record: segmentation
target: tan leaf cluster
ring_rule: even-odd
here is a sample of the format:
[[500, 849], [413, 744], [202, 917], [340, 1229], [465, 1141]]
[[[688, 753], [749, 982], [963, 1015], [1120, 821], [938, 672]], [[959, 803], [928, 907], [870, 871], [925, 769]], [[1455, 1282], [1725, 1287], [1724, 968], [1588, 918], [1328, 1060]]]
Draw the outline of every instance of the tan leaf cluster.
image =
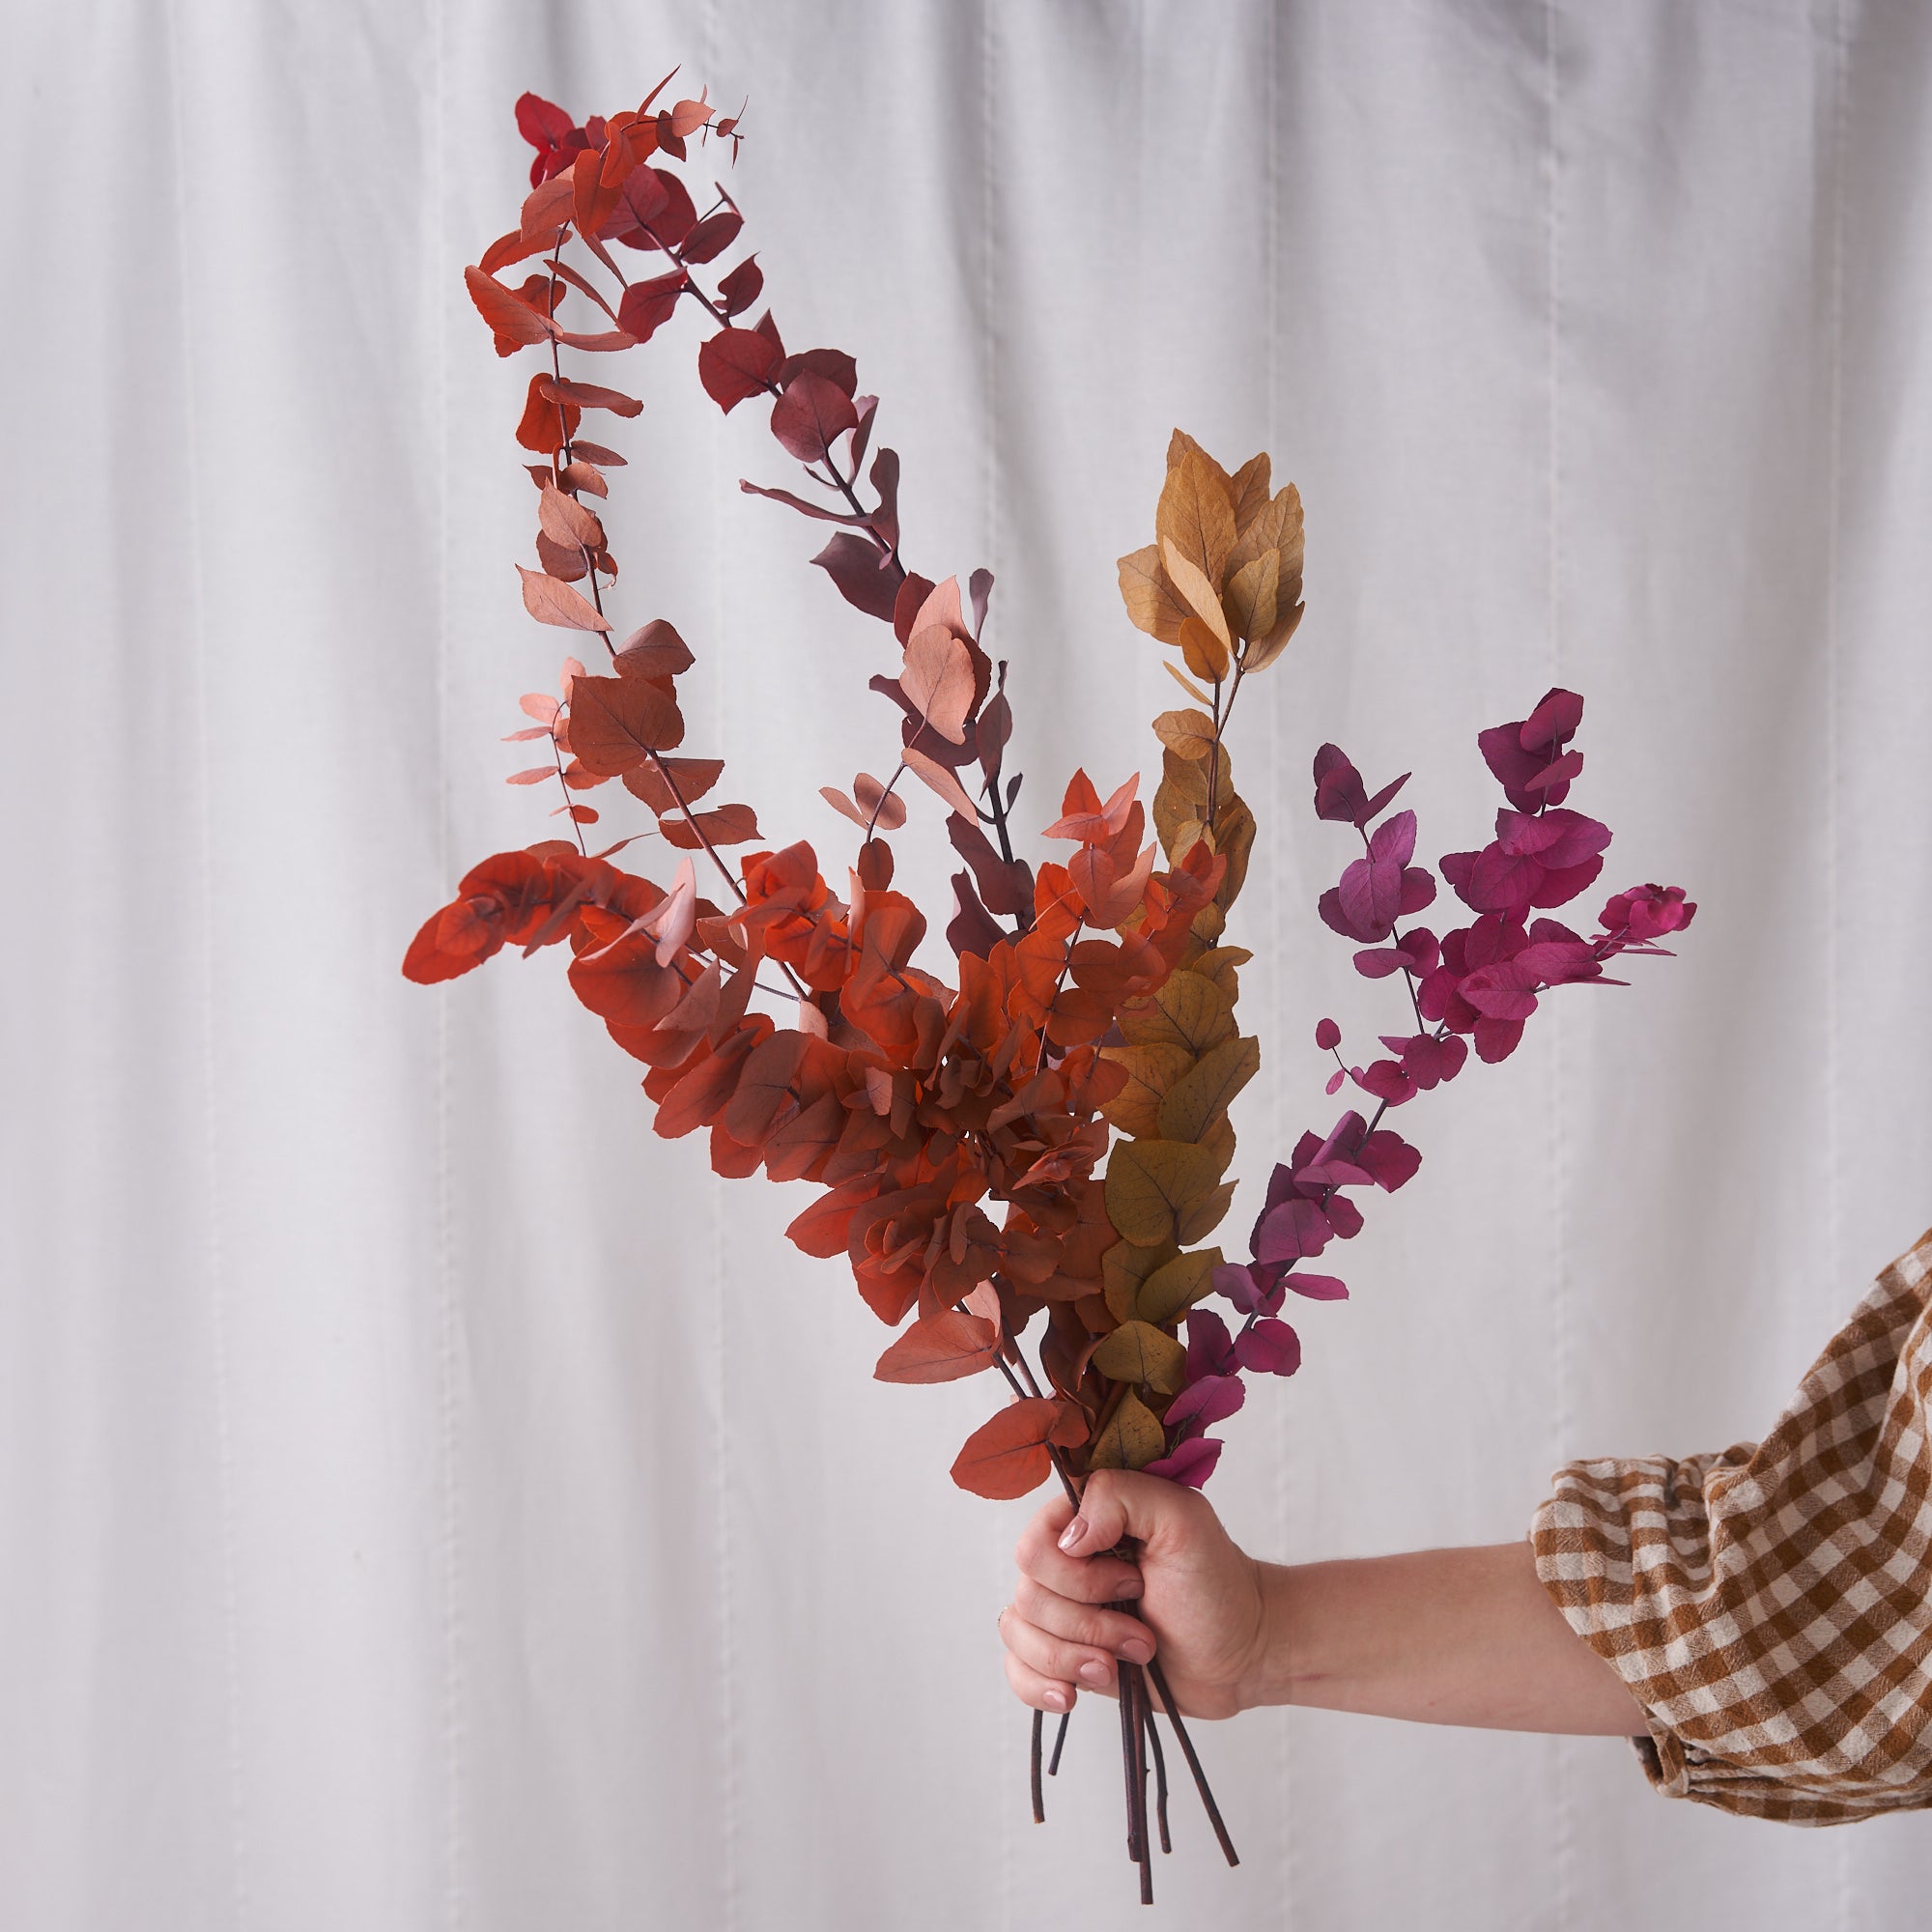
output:
[[1235, 1015], [1239, 969], [1253, 955], [1219, 942], [1245, 877], [1255, 832], [1254, 814], [1236, 790], [1223, 729], [1242, 677], [1274, 662], [1291, 639], [1302, 612], [1303, 528], [1299, 497], [1292, 485], [1270, 495], [1268, 457], [1259, 455], [1232, 476], [1187, 436], [1174, 433], [1152, 544], [1120, 560], [1122, 593], [1135, 625], [1181, 652], [1185, 671], [1175, 675], [1208, 708], [1168, 711], [1154, 721], [1164, 762], [1151, 815], [1171, 865], [1202, 846], [1221, 864], [1213, 900], [1195, 917], [1179, 965], [1151, 995], [1123, 1007], [1117, 1023], [1123, 1040], [1102, 1050], [1127, 1080], [1103, 1110], [1119, 1132], [1105, 1175], [1105, 1206], [1120, 1242], [1103, 1256], [1104, 1297], [1119, 1326], [1098, 1344], [1093, 1361], [1120, 1389], [1094, 1432], [1089, 1466], [1144, 1467], [1163, 1455], [1162, 1412], [1184, 1378], [1185, 1353], [1177, 1331], [1188, 1309], [1209, 1293], [1221, 1250], [1193, 1248], [1219, 1225], [1235, 1189], [1226, 1177], [1236, 1146], [1228, 1109], [1261, 1065], [1259, 1041], [1241, 1034]]
[[1225, 1178], [1236, 1146], [1228, 1107], [1260, 1067], [1259, 1041], [1238, 1032], [1234, 1011], [1244, 950], [1195, 945], [1189, 959], [1151, 996], [1124, 1009], [1119, 1023], [1126, 1042], [1102, 1051], [1128, 1078], [1104, 1112], [1123, 1137], [1115, 1142], [1104, 1178], [1107, 1218], [1122, 1240], [1102, 1257], [1104, 1294], [1118, 1327], [1095, 1350], [1094, 1364], [1125, 1392], [1096, 1432], [1089, 1466], [1143, 1467], [1163, 1454], [1158, 1416], [1184, 1378], [1184, 1352], [1176, 1330], [1189, 1308], [1209, 1293], [1219, 1248], [1186, 1250], [1214, 1231], [1229, 1208], [1235, 1185]]
[[1187, 670], [1197, 678], [1215, 683], [1266, 668], [1284, 651], [1302, 616], [1303, 516], [1298, 491], [1291, 483], [1269, 496], [1270, 459], [1260, 453], [1232, 476], [1192, 439], [1177, 429], [1170, 442], [1166, 479], [1156, 511], [1156, 542], [1119, 559], [1121, 591], [1133, 624], [1164, 644], [1179, 646]]

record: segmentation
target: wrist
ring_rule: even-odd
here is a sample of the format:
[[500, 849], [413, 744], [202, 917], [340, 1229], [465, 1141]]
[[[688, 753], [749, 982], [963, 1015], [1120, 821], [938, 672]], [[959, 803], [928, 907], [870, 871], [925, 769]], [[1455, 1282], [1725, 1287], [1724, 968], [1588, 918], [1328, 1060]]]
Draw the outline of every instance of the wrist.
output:
[[1292, 1645], [1304, 1645], [1309, 1633], [1299, 1629], [1292, 1607], [1295, 1571], [1290, 1566], [1257, 1561], [1253, 1563], [1258, 1620], [1248, 1658], [1236, 1690], [1238, 1710], [1295, 1702], [1294, 1687], [1299, 1675], [1305, 1674], [1306, 1657], [1292, 1654]]

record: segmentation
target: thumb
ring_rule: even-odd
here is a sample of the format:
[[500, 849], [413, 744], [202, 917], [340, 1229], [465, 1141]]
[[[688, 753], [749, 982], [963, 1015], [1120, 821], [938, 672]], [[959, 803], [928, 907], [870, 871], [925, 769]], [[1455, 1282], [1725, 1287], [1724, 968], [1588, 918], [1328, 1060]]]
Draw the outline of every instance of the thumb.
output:
[[1125, 1536], [1135, 1537], [1151, 1553], [1187, 1534], [1203, 1502], [1195, 1492], [1161, 1478], [1131, 1471], [1107, 1469], [1094, 1472], [1086, 1481], [1079, 1511], [1059, 1537], [1060, 1550], [1070, 1556], [1095, 1556], [1115, 1547]]

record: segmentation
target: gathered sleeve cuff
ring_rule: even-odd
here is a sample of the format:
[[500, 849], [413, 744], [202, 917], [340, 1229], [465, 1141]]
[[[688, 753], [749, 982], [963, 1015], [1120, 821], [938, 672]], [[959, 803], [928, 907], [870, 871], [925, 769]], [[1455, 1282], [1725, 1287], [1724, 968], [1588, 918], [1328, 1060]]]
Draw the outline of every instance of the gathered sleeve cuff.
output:
[[1932, 1279], [1931, 1232], [1889, 1268], [1803, 1381], [1796, 1398], [1762, 1442], [1693, 1457], [1578, 1461], [1559, 1470], [1530, 1530], [1538, 1577], [1574, 1630], [1619, 1671], [1643, 1708], [1649, 1735], [1634, 1740], [1645, 1773], [1662, 1793], [1792, 1824], [1832, 1825], [1892, 1810], [1932, 1807]]

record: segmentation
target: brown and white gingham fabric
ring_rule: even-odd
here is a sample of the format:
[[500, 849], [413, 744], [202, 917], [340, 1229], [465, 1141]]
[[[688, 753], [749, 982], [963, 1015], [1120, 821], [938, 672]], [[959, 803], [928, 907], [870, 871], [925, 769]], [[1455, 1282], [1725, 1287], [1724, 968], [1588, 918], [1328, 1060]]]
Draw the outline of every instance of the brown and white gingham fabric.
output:
[[1648, 1776], [1663, 1794], [1792, 1824], [1827, 1825], [1932, 1804], [1932, 1230], [1910, 1252], [1890, 1265], [1805, 1378], [1794, 1401], [1763, 1442], [1678, 1461], [1663, 1457], [1577, 1462], [1560, 1470], [1530, 1532], [1539, 1577], [1574, 1629], [1617, 1668], [1644, 1708], [1650, 1734], [1634, 1740]]

